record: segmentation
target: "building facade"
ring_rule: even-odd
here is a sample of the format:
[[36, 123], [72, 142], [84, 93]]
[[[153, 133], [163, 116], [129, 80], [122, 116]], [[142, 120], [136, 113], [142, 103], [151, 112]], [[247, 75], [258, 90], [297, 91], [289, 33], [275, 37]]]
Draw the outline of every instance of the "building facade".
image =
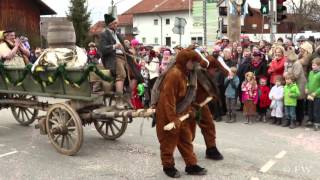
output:
[[34, 45], [40, 45], [40, 15], [50, 15], [57, 14], [53, 10], [40, 0], [12, 0], [8, 1], [0, 0], [0, 30], [13, 30], [17, 32], [17, 35], [23, 35], [28, 37], [31, 44]]
[[[141, 43], [146, 44], [168, 46], [175, 46], [180, 44], [180, 35], [173, 32], [173, 29], [175, 25], [176, 18], [181, 18], [185, 19], [186, 23], [185, 25], [183, 34], [181, 36], [181, 45], [186, 46], [190, 44], [192, 39], [191, 35], [192, 29], [192, 17], [189, 17], [188, 11], [182, 11], [180, 12], [166, 12], [154, 14], [135, 14], [133, 17], [133, 28], [136, 32], [136, 37]], [[198, 38], [197, 36], [193, 38]]]

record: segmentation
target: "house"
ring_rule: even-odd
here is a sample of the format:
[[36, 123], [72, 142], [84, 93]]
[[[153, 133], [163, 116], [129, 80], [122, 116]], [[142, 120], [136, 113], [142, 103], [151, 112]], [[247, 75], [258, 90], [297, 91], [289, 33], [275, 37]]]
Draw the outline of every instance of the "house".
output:
[[[134, 38], [133, 29], [133, 15], [127, 14], [125, 15], [120, 15], [116, 18], [118, 19], [118, 24], [119, 32], [124, 38], [125, 39], [131, 40]], [[104, 31], [106, 26], [104, 21], [99, 21], [90, 27], [89, 34], [93, 39], [94, 42], [98, 42], [99, 34]]]
[[16, 31], [18, 35], [24, 35], [28, 37], [31, 45], [35, 46], [40, 44], [40, 15], [52, 15], [57, 13], [49, 7], [43, 2], [40, 0], [6, 0], [8, 1], [0, 0], [0, 30], [5, 29], [10, 29]]
[[190, 44], [191, 40], [192, 21], [192, 17], [190, 13], [191, 8], [192, 4], [187, 0], [144, 0], [139, 3], [123, 14], [133, 14], [133, 31], [139, 41], [145, 44], [159, 45], [174, 46], [180, 44], [180, 35], [173, 33], [174, 26], [180, 23], [185, 24], [183, 35], [181, 35], [181, 44], [186, 45]]
[[[267, 16], [263, 16], [260, 12], [256, 11], [251, 11], [251, 15], [242, 16], [241, 19], [241, 33], [246, 34], [257, 36], [260, 36], [260, 38], [267, 39], [270, 37], [270, 18]], [[220, 0], [217, 4], [217, 5], [219, 9], [219, 31], [221, 34], [227, 34], [228, 21], [227, 17], [228, 13], [228, 0]], [[284, 34], [288, 35], [290, 34], [297, 33], [298, 32], [295, 26], [293, 19], [293, 15], [288, 14], [286, 19], [282, 21], [277, 26], [277, 33], [280, 34]]]

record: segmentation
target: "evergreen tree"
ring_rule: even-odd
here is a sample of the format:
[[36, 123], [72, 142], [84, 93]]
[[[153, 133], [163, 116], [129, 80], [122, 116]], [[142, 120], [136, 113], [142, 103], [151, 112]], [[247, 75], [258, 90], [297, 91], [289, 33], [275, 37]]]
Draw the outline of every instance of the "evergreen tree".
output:
[[67, 15], [68, 20], [72, 21], [75, 30], [76, 36], [76, 44], [81, 47], [86, 47], [87, 44], [89, 40], [88, 34], [91, 23], [89, 19], [90, 17], [91, 12], [88, 11], [88, 6], [86, 5], [86, 1], [88, 0], [71, 0], [71, 6], [69, 7], [69, 11]]

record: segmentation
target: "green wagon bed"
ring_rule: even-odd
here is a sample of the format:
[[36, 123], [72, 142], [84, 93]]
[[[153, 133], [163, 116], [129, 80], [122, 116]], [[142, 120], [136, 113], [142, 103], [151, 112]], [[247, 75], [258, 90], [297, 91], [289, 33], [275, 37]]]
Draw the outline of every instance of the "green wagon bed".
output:
[[27, 72], [27, 68], [11, 67], [5, 67], [5, 73], [1, 73], [0, 84], [0, 93], [12, 94], [27, 95], [47, 97], [60, 98], [75, 100], [92, 101], [99, 96], [95, 94], [92, 94], [89, 76], [85, 77], [83, 81], [75, 86], [72, 82], [75, 82], [84, 77], [85, 69], [75, 68], [71, 68], [65, 69], [69, 81], [65, 80], [62, 75], [56, 77], [54, 81], [47, 83], [50, 78], [54, 77], [56, 72], [57, 72], [58, 68], [49, 68], [42, 72], [37, 74], [37, 76]]
[[[67, 155], [75, 155], [79, 150], [83, 141], [83, 130], [82, 126], [93, 123], [98, 133], [104, 138], [108, 140], [113, 140], [119, 138], [125, 131], [130, 120], [135, 117], [149, 117], [156, 111], [152, 109], [140, 109], [136, 110], [129, 107], [124, 110], [120, 110], [114, 109], [115, 103], [113, 92], [106, 89], [102, 92], [98, 94], [93, 94], [91, 90], [90, 75], [93, 75], [92, 79], [98, 81], [104, 80], [108, 81], [113, 80], [95, 65], [91, 64], [83, 68], [66, 68], [62, 65], [57, 68], [38, 68], [34, 72], [30, 71], [33, 66], [29, 65], [24, 68], [14, 67], [7, 67], [0, 63], [0, 109], [5, 108], [10, 108], [14, 117], [21, 125], [26, 126], [30, 125], [37, 119], [36, 128], [40, 129], [40, 134], [47, 134], [51, 143], [58, 152]], [[38, 96], [68, 99], [63, 103], [52, 103], [38, 101]], [[39, 110], [46, 111], [46, 115], [38, 116]]]

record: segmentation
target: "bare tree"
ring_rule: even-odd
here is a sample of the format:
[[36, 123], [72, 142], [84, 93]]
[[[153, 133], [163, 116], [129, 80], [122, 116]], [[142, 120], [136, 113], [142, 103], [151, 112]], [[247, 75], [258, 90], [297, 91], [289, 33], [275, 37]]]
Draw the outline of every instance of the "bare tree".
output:
[[320, 21], [320, 1], [318, 0], [290, 0], [290, 4], [288, 8], [289, 8], [292, 13], [293, 17], [292, 16], [294, 23], [295, 21], [295, 26], [298, 31], [309, 30], [313, 30], [320, 31], [320, 26], [318, 22]]

